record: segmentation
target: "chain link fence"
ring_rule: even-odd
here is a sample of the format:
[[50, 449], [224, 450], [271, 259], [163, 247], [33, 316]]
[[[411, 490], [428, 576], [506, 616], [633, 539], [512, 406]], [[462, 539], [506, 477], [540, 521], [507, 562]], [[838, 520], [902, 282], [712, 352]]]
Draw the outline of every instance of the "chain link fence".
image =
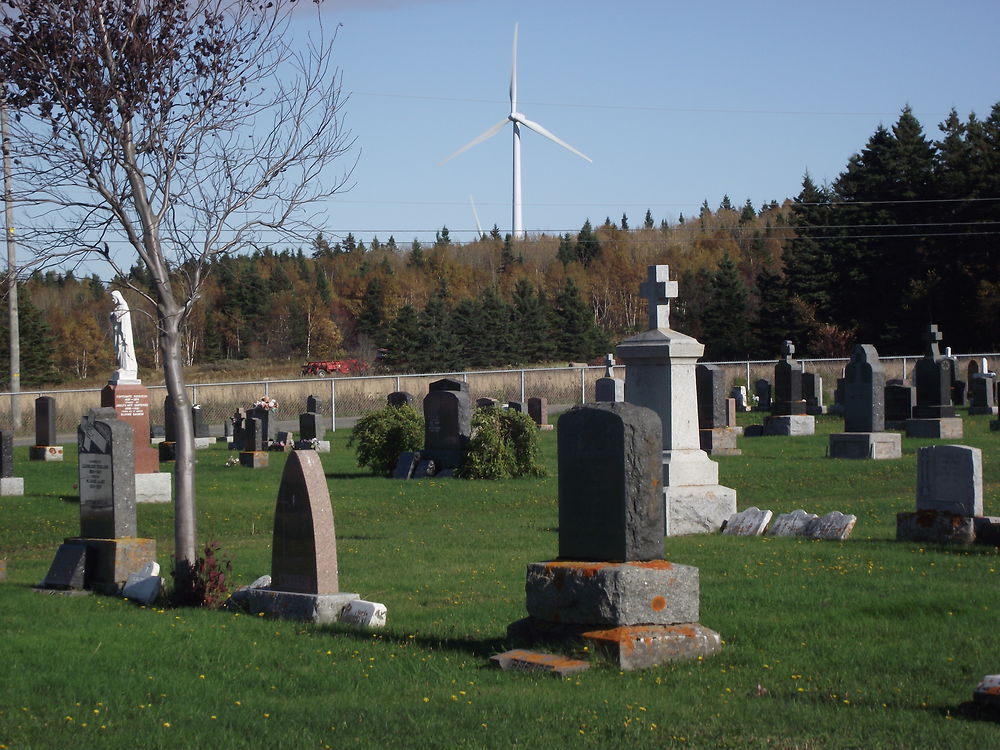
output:
[[[555, 413], [573, 405], [594, 401], [594, 382], [605, 374], [605, 366], [569, 366], [571, 367], [351, 377], [316, 377], [276, 380], [191, 384], [187, 385], [192, 403], [201, 405], [204, 421], [211, 426], [213, 434], [222, 435], [224, 422], [239, 408], [247, 408], [264, 395], [279, 402], [275, 414], [277, 429], [298, 430], [298, 414], [305, 411], [307, 398], [312, 394], [317, 400], [324, 427], [346, 427], [356, 418], [385, 405], [387, 394], [405, 390], [421, 400], [434, 380], [449, 377], [468, 382], [471, 400], [487, 397], [503, 402], [515, 401], [524, 402], [531, 397], [545, 397]], [[91, 408], [100, 406], [100, 388], [40, 391], [23, 391], [18, 394], [0, 393], [0, 429], [12, 430], [17, 438], [34, 437], [34, 401], [39, 396], [50, 396], [55, 399], [58, 433], [73, 441], [81, 417]], [[762, 378], [773, 382], [775, 360], [716, 362], [726, 373], [727, 390], [735, 385], [745, 385], [752, 395], [754, 382]], [[835, 385], [850, 359], [797, 359], [804, 371], [815, 372], [823, 378], [824, 403], [832, 404]], [[918, 356], [881, 358], [888, 378], [909, 379]], [[150, 424], [163, 425], [165, 385], [150, 386]], [[997, 354], [954, 355], [960, 377], [964, 377], [969, 362], [983, 357], [996, 361]], [[614, 367], [614, 377], [624, 378], [625, 366]], [[15, 426], [14, 409], [20, 411], [20, 424]]]

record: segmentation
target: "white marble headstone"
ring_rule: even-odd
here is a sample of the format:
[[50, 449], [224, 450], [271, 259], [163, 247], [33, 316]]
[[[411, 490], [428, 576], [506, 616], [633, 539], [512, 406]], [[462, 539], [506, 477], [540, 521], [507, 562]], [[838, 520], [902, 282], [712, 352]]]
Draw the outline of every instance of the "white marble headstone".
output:
[[844, 540], [849, 537], [857, 521], [857, 517], [837, 511], [833, 511], [815, 520], [808, 532], [809, 536], [816, 539], [833, 540]]
[[779, 515], [774, 521], [768, 533], [771, 536], [808, 536], [811, 526], [819, 519], [816, 514], [809, 513], [802, 509], [798, 509], [793, 512]]
[[759, 509], [755, 505], [734, 514], [727, 520], [723, 533], [728, 535], [751, 536], [761, 535], [772, 518], [772, 511]]
[[345, 606], [340, 615], [339, 620], [344, 623], [363, 627], [385, 627], [388, 610], [384, 604], [357, 599], [350, 602]]

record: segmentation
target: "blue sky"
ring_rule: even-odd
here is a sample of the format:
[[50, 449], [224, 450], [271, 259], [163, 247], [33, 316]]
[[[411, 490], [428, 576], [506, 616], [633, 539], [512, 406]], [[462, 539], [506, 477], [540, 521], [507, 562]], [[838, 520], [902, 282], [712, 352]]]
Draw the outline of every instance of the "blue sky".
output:
[[[531, 132], [522, 134], [524, 224], [529, 233], [576, 231], [588, 217], [595, 224], [627, 215], [632, 226], [640, 225], [648, 207], [657, 221], [695, 213], [705, 198], [714, 209], [726, 193], [736, 205], [795, 196], [807, 169], [817, 182], [832, 181], [880, 123], [891, 125], [908, 103], [931, 136], [953, 106], [964, 119], [972, 110], [984, 118], [1000, 97], [1000, 2], [956, 0], [950, 4], [894, 0], [815, 2], [701, 3], [567, 0], [325, 0], [321, 14], [328, 29], [342, 22], [335, 53], [347, 98], [343, 116], [358, 142], [352, 189], [330, 202], [324, 228], [327, 235], [426, 240], [444, 225], [456, 241], [474, 237], [473, 197], [482, 227], [510, 230], [511, 138], [509, 129], [442, 166], [438, 162], [507, 115], [512, 31], [519, 22], [519, 110], [592, 158], [590, 164]], [[313, 13], [303, 12], [292, 33], [302, 33], [316, 22]]]

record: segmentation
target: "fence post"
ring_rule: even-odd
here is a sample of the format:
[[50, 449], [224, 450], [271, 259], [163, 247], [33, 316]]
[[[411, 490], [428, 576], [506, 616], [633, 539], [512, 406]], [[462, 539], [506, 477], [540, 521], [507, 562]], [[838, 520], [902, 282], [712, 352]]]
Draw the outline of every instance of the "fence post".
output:
[[401, 379], [399, 375], [398, 374], [395, 378], [395, 391], [397, 392], [401, 391]]
[[526, 374], [524, 369], [520, 369], [520, 402], [524, 405], [526, 402], [525, 377]]
[[331, 414], [331, 430], [336, 431], [336, 406], [335, 379], [331, 377], [330, 382]]
[[581, 400], [581, 404], [586, 404], [585, 374], [585, 369], [581, 367], [580, 370], [580, 378]]

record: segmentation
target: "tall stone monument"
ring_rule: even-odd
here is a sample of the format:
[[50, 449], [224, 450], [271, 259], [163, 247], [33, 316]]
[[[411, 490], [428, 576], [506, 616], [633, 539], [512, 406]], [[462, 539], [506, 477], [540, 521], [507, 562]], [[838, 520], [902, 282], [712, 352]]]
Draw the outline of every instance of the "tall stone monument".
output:
[[129, 307], [122, 294], [116, 290], [111, 293], [115, 306], [110, 315], [112, 325], [118, 369], [113, 372], [108, 384], [101, 390], [101, 406], [113, 408], [118, 418], [132, 426], [134, 466], [136, 477], [136, 494], [138, 502], [169, 502], [171, 498], [171, 475], [167, 472], [160, 472], [159, 452], [150, 445], [150, 400], [149, 391], [138, 378]]
[[334, 519], [326, 477], [320, 458], [315, 451], [299, 450], [289, 453], [282, 475], [276, 503], [272, 547], [271, 582], [267, 587], [244, 590], [238, 599], [250, 612], [278, 618], [329, 623], [337, 620], [345, 606], [360, 598], [357, 594], [340, 592]]
[[885, 432], [885, 371], [874, 346], [867, 344], [858, 344], [854, 349], [850, 363], [846, 367], [842, 387], [844, 401], [845, 433], [831, 433], [829, 437], [829, 454], [830, 458], [879, 459], [901, 458], [901, 434], [893, 432]]
[[961, 438], [963, 434], [963, 421], [956, 416], [952, 400], [953, 362], [940, 354], [938, 343], [942, 337], [936, 325], [930, 324], [924, 336], [927, 347], [924, 357], [917, 361], [915, 368], [916, 403], [912, 411], [912, 417], [905, 422], [905, 429], [908, 437], [929, 438]]
[[668, 265], [648, 266], [648, 280], [641, 285], [641, 294], [649, 303], [649, 329], [620, 343], [615, 351], [626, 367], [625, 398], [628, 403], [652, 409], [662, 420], [662, 478], [665, 507], [665, 532], [668, 536], [715, 532], [736, 511], [736, 490], [718, 484], [718, 466], [700, 446], [697, 391], [695, 371], [698, 358], [704, 354], [704, 346], [693, 338], [670, 328], [669, 314], [670, 300], [678, 296], [678, 282], [670, 280]]
[[620, 669], [630, 670], [709, 655], [722, 647], [719, 634], [698, 624], [700, 596], [698, 568], [663, 560], [663, 505], [659, 479], [662, 471], [662, 421], [654, 411], [627, 403], [604, 402], [573, 408], [560, 419], [558, 434], [559, 487], [559, 559], [528, 564], [526, 587], [526, 606], [529, 616], [512, 624], [507, 631], [512, 640], [583, 643], [593, 654]]
[[66, 539], [60, 548], [46, 578], [40, 587], [62, 589], [83, 588], [115, 593], [124, 585], [130, 575], [139, 572], [148, 563], [155, 560], [156, 540], [137, 537], [136, 498], [132, 427], [128, 423], [117, 418], [113, 408], [92, 409], [82, 420], [78, 429], [78, 465], [80, 500], [80, 536]]
[[54, 397], [48, 396], [39, 396], [35, 401], [35, 444], [29, 448], [29, 461], [62, 461], [64, 456], [63, 446], [59, 444], [56, 431], [56, 402]]
[[774, 367], [774, 378], [773, 399], [771, 403], [771, 416], [765, 419], [764, 435], [795, 436], [811, 435], [815, 433], [815, 417], [807, 413], [807, 404], [803, 390], [803, 374], [800, 363], [794, 359], [795, 347], [792, 342], [785, 340], [782, 346], [781, 357]]

